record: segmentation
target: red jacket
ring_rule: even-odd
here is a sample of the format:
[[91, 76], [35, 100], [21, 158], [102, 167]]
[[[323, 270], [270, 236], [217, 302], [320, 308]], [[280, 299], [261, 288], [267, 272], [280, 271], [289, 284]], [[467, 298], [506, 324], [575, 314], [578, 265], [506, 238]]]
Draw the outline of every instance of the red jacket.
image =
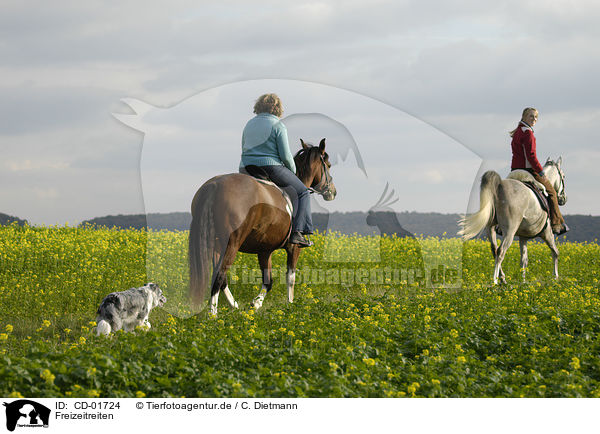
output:
[[537, 173], [541, 172], [543, 168], [539, 162], [536, 155], [536, 140], [532, 128], [525, 123], [521, 121], [512, 138], [511, 146], [512, 148], [512, 158], [511, 169], [522, 169], [531, 168]]

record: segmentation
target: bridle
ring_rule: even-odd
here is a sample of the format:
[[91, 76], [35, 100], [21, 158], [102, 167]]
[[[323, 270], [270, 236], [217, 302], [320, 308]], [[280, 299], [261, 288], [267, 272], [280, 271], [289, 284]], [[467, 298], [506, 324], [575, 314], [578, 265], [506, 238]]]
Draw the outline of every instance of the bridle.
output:
[[311, 193], [317, 193], [323, 195], [327, 194], [332, 192], [331, 186], [333, 181], [332, 177], [327, 169], [327, 166], [324, 159], [323, 155], [319, 154], [321, 166], [321, 178], [319, 182], [316, 186], [309, 188]]
[[562, 206], [567, 202], [567, 196], [565, 190], [565, 179], [563, 171], [561, 169], [554, 161], [550, 160], [548, 164], [555, 167], [559, 175], [560, 180], [559, 185], [557, 192], [557, 200], [559, 205]]
[[[329, 172], [324, 157], [324, 155], [319, 152], [318, 154], [320, 159], [321, 173], [320, 181], [316, 185], [308, 187], [309, 193], [316, 193], [320, 194], [324, 196], [332, 193], [332, 187], [333, 181], [332, 177]], [[315, 149], [317, 147], [307, 147], [300, 150], [296, 156], [297, 157], [301, 156], [306, 159], [306, 163], [304, 163], [308, 168], [311, 164], [311, 149]], [[306, 173], [304, 169], [300, 173]], [[297, 176], [302, 176], [299, 172]]]
[[559, 187], [557, 190], [557, 200], [559, 205], [562, 206], [567, 202], [567, 196], [565, 190], [565, 177], [563, 172], [556, 162], [549, 159], [546, 163], [547, 166], [554, 166], [558, 172], [559, 178]]

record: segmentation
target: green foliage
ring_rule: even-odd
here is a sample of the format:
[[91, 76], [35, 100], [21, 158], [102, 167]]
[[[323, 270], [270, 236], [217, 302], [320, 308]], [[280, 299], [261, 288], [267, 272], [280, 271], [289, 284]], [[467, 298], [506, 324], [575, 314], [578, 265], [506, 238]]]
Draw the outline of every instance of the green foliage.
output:
[[[282, 279], [278, 276], [260, 311], [248, 308], [259, 287], [250, 277], [256, 266], [256, 256], [240, 254], [230, 275], [231, 289], [242, 309], [232, 310], [222, 296], [218, 318], [210, 318], [205, 310], [195, 315], [184, 312], [187, 233], [73, 228], [38, 228], [9, 226], [0, 230], [0, 394], [6, 396], [51, 397], [400, 397], [562, 397], [600, 397], [600, 364], [598, 360], [600, 323], [600, 247], [596, 244], [561, 243], [560, 281], [553, 281], [550, 253], [544, 244], [530, 243], [528, 281], [522, 284], [517, 245], [510, 248], [505, 264], [508, 286], [490, 286], [493, 263], [487, 242], [471, 241], [461, 247], [458, 240], [419, 239], [377, 238], [381, 262], [366, 262], [358, 251], [373, 242], [360, 236], [315, 236], [316, 247], [302, 251], [294, 304], [289, 304]], [[93, 330], [96, 308], [106, 293], [144, 284], [150, 278], [167, 288], [167, 310], [154, 309], [149, 317], [153, 329], [96, 337]], [[350, 284], [327, 280], [328, 270], [423, 269], [422, 254], [435, 255], [446, 262], [461, 261], [456, 252], [462, 255], [462, 287], [437, 290], [420, 281], [394, 282], [384, 272], [383, 279], [354, 281]], [[327, 243], [343, 252], [346, 262], [326, 262]], [[285, 264], [284, 252], [277, 252], [273, 261], [276, 268]], [[313, 276], [313, 271], [325, 270], [325, 279]]]

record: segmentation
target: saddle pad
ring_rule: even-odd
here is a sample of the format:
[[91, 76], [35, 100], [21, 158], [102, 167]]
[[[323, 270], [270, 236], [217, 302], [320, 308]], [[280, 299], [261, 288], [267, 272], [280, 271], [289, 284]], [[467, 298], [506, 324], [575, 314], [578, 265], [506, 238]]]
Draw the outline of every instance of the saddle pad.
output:
[[512, 179], [520, 181], [524, 183], [528, 182], [534, 185], [541, 191], [544, 196], [547, 196], [547, 192], [545, 186], [537, 181], [535, 179], [532, 174], [525, 170], [519, 169], [511, 171], [507, 177], [507, 179]]
[[272, 181], [267, 181], [266, 179], [262, 179], [254, 178], [254, 180], [263, 184], [267, 185], [271, 185], [281, 192], [281, 194], [285, 200], [285, 209], [291, 218], [293, 214], [292, 199], [290, 199], [290, 195], [288, 194]]
[[549, 212], [549, 208], [548, 201], [547, 197], [543, 194], [543, 192], [538, 189], [537, 186], [532, 183], [528, 182], [524, 182], [522, 183], [531, 189], [538, 200], [542, 209], [547, 212]]
[[258, 182], [267, 185], [273, 186], [279, 190], [284, 198], [286, 202], [286, 210], [290, 217], [292, 217], [293, 213], [293, 208], [291, 199], [288, 194], [273, 182], [271, 181], [255, 178], [254, 179]]
[[[294, 216], [293, 215], [293, 208], [291, 199], [288, 194], [273, 182], [267, 179], [262, 179], [264, 178], [258, 176], [267, 176], [266, 172], [259, 170], [254, 170], [260, 168], [253, 166], [249, 166], [245, 167], [240, 167], [239, 170], [240, 173], [253, 177], [257, 182], [267, 185], [273, 186], [279, 190], [284, 198], [286, 202], [286, 210], [290, 217]], [[249, 167], [251, 170], [247, 170]]]

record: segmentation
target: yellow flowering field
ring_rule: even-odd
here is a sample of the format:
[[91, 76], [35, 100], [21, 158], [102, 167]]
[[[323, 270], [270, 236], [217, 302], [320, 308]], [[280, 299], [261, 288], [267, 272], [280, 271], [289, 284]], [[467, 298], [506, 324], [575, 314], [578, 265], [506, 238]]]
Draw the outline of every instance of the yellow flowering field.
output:
[[[527, 280], [522, 283], [518, 247], [512, 246], [504, 263], [508, 284], [500, 286], [490, 285], [493, 265], [488, 242], [434, 239], [347, 236], [339, 234], [315, 235], [315, 246], [302, 252], [298, 266], [294, 304], [287, 303], [283, 250], [274, 255], [274, 285], [260, 311], [249, 307], [261, 288], [256, 256], [240, 254], [229, 274], [230, 287], [241, 308], [233, 311], [221, 296], [218, 318], [210, 318], [205, 310], [191, 313], [187, 305], [187, 232], [154, 232], [93, 228], [0, 226], [0, 395], [16, 397], [155, 397], [159, 396], [248, 397], [555, 397], [600, 396], [600, 369], [598, 335], [600, 328], [600, 248], [596, 243], [560, 243], [559, 281], [553, 280], [551, 256], [545, 244], [530, 242]], [[108, 338], [94, 336], [96, 309], [105, 294], [143, 285], [148, 281], [158, 282], [168, 299], [166, 306], [151, 311], [151, 331], [119, 332]]]

